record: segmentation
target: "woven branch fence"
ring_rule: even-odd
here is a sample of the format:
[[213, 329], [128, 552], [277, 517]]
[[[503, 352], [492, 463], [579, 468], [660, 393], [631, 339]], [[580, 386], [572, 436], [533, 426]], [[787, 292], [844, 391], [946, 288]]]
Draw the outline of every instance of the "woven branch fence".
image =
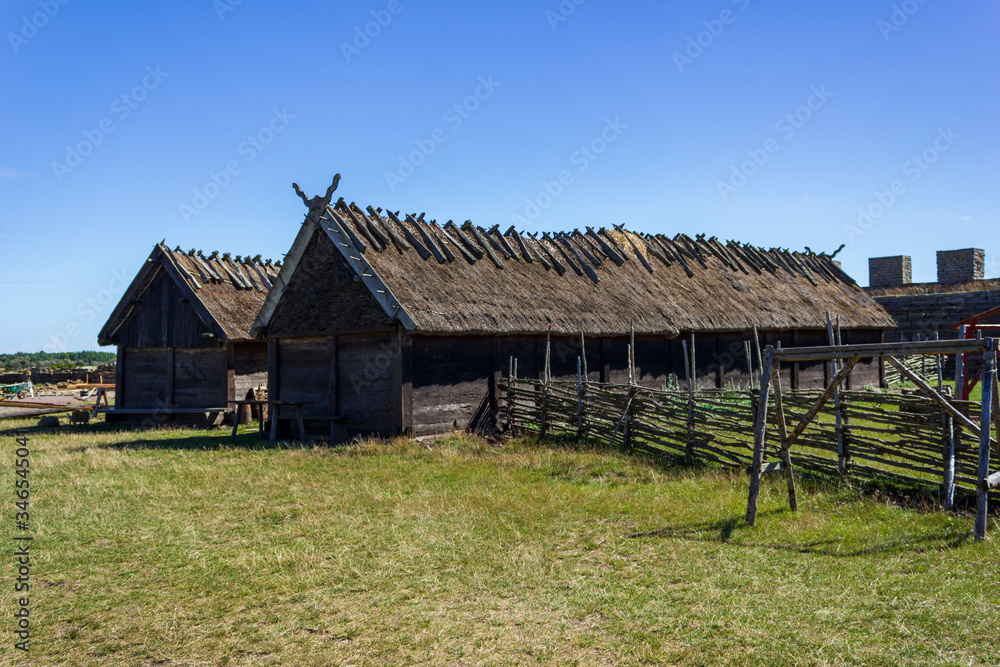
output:
[[[934, 383], [934, 378], [938, 377], [938, 357], [927, 355], [913, 355], [901, 358], [901, 360], [906, 367], [924, 378], [930, 383]], [[906, 379], [902, 375], [894, 366], [887, 365], [885, 371], [885, 377], [886, 383], [890, 386], [897, 386], [906, 383]]]
[[[757, 399], [755, 391], [664, 391], [632, 385], [512, 378], [500, 382], [500, 417], [511, 429], [535, 433], [541, 436], [566, 436], [598, 440], [627, 451], [639, 450], [689, 461], [705, 461], [743, 469], [751, 466], [753, 451], [753, 433]], [[949, 440], [953, 424], [933, 401], [908, 390], [903, 392], [841, 391], [839, 404], [841, 428], [837, 429], [837, 408], [830, 404], [795, 444], [790, 452], [796, 469], [820, 473], [862, 479], [885, 479], [931, 487], [941, 487], [947, 478]], [[955, 485], [973, 491], [977, 488], [978, 437], [955, 426]], [[820, 395], [819, 391], [785, 391], [782, 396], [786, 423], [796, 425]], [[777, 461], [780, 444], [776, 435], [776, 415], [773, 403], [769, 412], [767, 457]], [[953, 402], [976, 423], [980, 420], [978, 403], [957, 401]], [[991, 469], [1000, 468], [1000, 452], [993, 450]]]

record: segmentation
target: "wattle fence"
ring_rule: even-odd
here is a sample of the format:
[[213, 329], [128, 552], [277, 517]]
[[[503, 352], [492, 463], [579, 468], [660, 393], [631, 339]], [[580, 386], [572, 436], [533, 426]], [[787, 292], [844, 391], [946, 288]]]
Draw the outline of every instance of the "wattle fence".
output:
[[[752, 461], [757, 394], [753, 391], [667, 391], [631, 385], [512, 378], [500, 382], [500, 421], [515, 431], [596, 440], [627, 451], [643, 451], [680, 460], [710, 462], [747, 469]], [[859, 479], [886, 479], [940, 489], [947, 478], [949, 442], [955, 433], [955, 486], [976, 491], [979, 438], [955, 425], [933, 401], [912, 391], [841, 391], [838, 405], [831, 402], [790, 450], [795, 469]], [[796, 425], [820, 395], [819, 391], [785, 391], [782, 396], [785, 421]], [[769, 460], [777, 461], [780, 445], [776, 432], [776, 415], [773, 402], [769, 411], [767, 453]], [[979, 419], [979, 404], [957, 401], [953, 402], [976, 423]], [[1000, 468], [1000, 452], [993, 448], [991, 469]]]

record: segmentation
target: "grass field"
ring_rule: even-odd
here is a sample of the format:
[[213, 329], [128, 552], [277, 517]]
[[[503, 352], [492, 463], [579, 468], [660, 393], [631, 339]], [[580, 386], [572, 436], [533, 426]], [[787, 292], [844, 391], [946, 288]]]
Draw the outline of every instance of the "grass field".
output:
[[[32, 665], [256, 665], [483, 664], [624, 665], [995, 665], [1000, 663], [1000, 525], [990, 517], [991, 542], [974, 544], [971, 516], [898, 507], [884, 498], [807, 479], [800, 486], [800, 512], [787, 513], [780, 475], [765, 480], [757, 528], [744, 527], [747, 476], [710, 469], [670, 469], [619, 454], [517, 441], [500, 447], [458, 436], [421, 445], [411, 441], [367, 442], [345, 447], [261, 448], [249, 433], [232, 449], [221, 431], [111, 431], [98, 424], [87, 430], [31, 434], [33, 474]], [[15, 664], [11, 626], [14, 593], [7, 585], [2, 664]], [[14, 437], [6, 434], [2, 466], [12, 516]], [[13, 580], [13, 564], [5, 558], [6, 579]]]

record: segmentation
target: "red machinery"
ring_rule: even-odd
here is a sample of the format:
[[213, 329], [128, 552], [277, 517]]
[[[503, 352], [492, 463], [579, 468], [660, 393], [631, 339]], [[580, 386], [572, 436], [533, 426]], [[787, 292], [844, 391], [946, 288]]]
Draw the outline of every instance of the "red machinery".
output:
[[[960, 331], [960, 338], [969, 339], [976, 339], [979, 335], [996, 337], [1000, 335], [1000, 324], [982, 323], [982, 320], [995, 316], [1000, 315], [1000, 306], [999, 306], [973, 316], [952, 325], [951, 329]], [[969, 400], [972, 391], [981, 378], [981, 372], [970, 379], [964, 369], [968, 369], [968, 354], [958, 355], [959, 372], [956, 378], [963, 383], [962, 387], [956, 387], [956, 394], [961, 396], [962, 400]]]

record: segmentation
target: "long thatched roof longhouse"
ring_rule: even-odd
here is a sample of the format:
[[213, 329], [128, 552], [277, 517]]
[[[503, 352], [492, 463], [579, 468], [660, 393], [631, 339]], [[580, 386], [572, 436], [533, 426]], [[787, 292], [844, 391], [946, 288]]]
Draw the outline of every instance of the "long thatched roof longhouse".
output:
[[[349, 269], [350, 277], [367, 291], [373, 316], [389, 326], [394, 320], [410, 331], [429, 333], [509, 334], [536, 333], [611, 335], [629, 332], [633, 320], [636, 334], [676, 335], [686, 331], [743, 331], [755, 326], [768, 330], [826, 329], [825, 312], [838, 313], [843, 328], [884, 330], [895, 326], [893, 319], [826, 254], [761, 248], [732, 241], [724, 244], [715, 238], [638, 234], [619, 226], [562, 233], [527, 234], [513, 229], [428, 221], [421, 215], [404, 215], [329, 199], [333, 186], [326, 196], [304, 200], [311, 208], [253, 330], [271, 337], [313, 335], [358, 326], [361, 313], [345, 320], [335, 299], [351, 291], [338, 273]], [[292, 284], [294, 274], [302, 263], [310, 264], [310, 283]], [[345, 286], [319, 297], [323, 274]]]
[[221, 343], [251, 340], [250, 331], [256, 315], [274, 284], [281, 266], [280, 262], [263, 261], [259, 255], [253, 258], [214, 253], [207, 256], [200, 251], [182, 252], [179, 247], [171, 251], [164, 243], [156, 245], [99, 334], [99, 345], [119, 344], [118, 335], [121, 328], [137, 310], [151, 285], [164, 274], [170, 277], [202, 322]]

